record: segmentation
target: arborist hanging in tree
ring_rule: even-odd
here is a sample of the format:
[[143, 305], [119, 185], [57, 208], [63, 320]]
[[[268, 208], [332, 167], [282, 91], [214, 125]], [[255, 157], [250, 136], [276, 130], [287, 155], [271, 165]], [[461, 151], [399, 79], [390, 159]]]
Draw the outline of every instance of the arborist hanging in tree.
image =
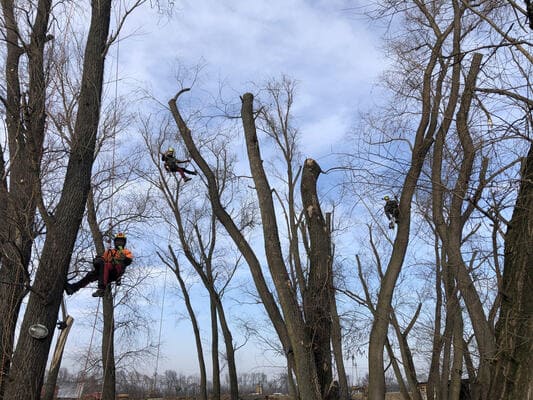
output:
[[165, 153], [161, 154], [165, 169], [169, 172], [178, 172], [181, 176], [185, 183], [193, 178], [191, 178], [186, 176], [185, 173], [192, 175], [197, 175], [196, 171], [191, 171], [179, 166], [178, 164], [190, 162], [190, 159], [183, 160], [179, 160], [175, 158], [174, 154], [174, 150], [171, 146]]
[[385, 214], [390, 222], [389, 223], [389, 229], [394, 229], [394, 225], [399, 223], [399, 208], [398, 199], [396, 195], [393, 200], [388, 196], [384, 196], [383, 200], [387, 201], [386, 202], [384, 208]]
[[133, 257], [131, 251], [125, 248], [126, 244], [126, 236], [122, 233], [117, 233], [114, 238], [114, 249], [107, 249], [102, 256], [94, 257], [93, 264], [94, 269], [86, 274], [82, 279], [75, 283], [65, 283], [65, 291], [69, 296], [91, 283], [98, 280], [98, 290], [93, 293], [93, 297], [102, 297], [108, 284], [114, 280], [118, 286], [121, 284], [121, 278], [127, 266], [131, 264]]

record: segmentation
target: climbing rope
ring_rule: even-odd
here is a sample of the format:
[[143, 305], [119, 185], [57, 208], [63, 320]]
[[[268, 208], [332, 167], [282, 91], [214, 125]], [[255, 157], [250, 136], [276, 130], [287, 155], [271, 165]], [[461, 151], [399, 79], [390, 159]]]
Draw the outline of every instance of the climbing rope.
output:
[[[120, 38], [117, 36], [116, 49], [115, 71], [114, 88], [113, 124], [112, 143], [112, 152], [111, 157], [112, 159], [110, 175], [111, 187], [111, 192], [109, 198], [109, 206], [108, 213], [109, 217], [107, 241], [107, 250], [112, 250], [113, 235], [114, 203], [116, 168], [116, 143], [117, 123], [118, 93], [118, 75], [120, 51]], [[101, 393], [103, 393], [105, 385], [111, 349], [114, 338], [112, 335], [114, 328], [114, 313], [111, 321], [107, 335], [108, 340], [107, 347], [105, 350], [105, 356], [102, 360], [103, 373]], [[115, 307], [115, 294], [111, 292], [112, 304], [113, 311]], [[118, 14], [120, 17], [122, 10], [122, 4], [120, 1], [119, 4]], [[103, 332], [102, 341], [106, 334], [107, 333]], [[103, 296], [108, 296], [105, 292]]]
[[83, 390], [87, 374], [88, 365], [92, 349], [92, 345], [93, 343], [97, 320], [99, 312], [100, 306], [100, 297], [99, 299], [92, 328], [92, 331], [90, 339], [88, 352], [86, 358], [84, 368], [82, 371], [81, 379], [79, 381], [77, 392], [77, 399], [80, 400], [82, 397]]
[[[114, 335], [111, 339], [111, 335], [114, 328], [114, 312], [113, 315], [113, 320], [109, 327], [108, 336], [108, 344], [107, 348], [105, 352], [105, 360], [103, 360], [103, 375], [102, 382], [101, 393], [104, 393], [104, 390], [106, 379], [107, 374], [106, 374], [108, 366], [110, 354], [111, 346], [113, 342], [114, 338]], [[112, 294], [112, 302], [113, 300], [112, 308], [114, 311], [115, 305], [115, 296], [116, 295]], [[105, 334], [105, 332], [102, 333]]]

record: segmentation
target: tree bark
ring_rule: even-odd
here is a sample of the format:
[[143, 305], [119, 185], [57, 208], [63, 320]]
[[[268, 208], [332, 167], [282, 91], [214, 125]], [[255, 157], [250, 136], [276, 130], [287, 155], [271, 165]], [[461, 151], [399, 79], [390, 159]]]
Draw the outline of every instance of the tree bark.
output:
[[533, 233], [533, 143], [523, 163], [520, 186], [513, 214], [506, 233], [505, 240], [503, 281], [500, 290], [502, 301], [499, 317], [496, 327], [497, 352], [493, 369], [489, 398], [494, 400], [533, 399], [533, 364], [531, 356], [533, 352]]
[[332, 321], [331, 312], [333, 287], [331, 246], [328, 227], [321, 209], [316, 188], [318, 178], [321, 172], [320, 166], [314, 159], [307, 159], [304, 163], [301, 181], [301, 194], [309, 240], [309, 267], [308, 282], [303, 301], [306, 323], [307, 335], [311, 340], [319, 385], [323, 398], [332, 384], [331, 326]]
[[12, 400], [39, 400], [48, 355], [51, 342], [51, 335], [39, 340], [27, 334], [30, 326], [36, 323], [40, 323], [46, 326], [49, 332], [53, 331], [57, 318], [65, 281], [78, 230], [82, 219], [89, 188], [99, 119], [106, 45], [108, 35], [111, 5], [111, 0], [93, 1], [91, 21], [85, 53], [81, 88], [74, 135], [61, 196], [54, 216], [49, 218], [47, 234], [33, 287], [21, 327], [21, 333], [14, 354], [8, 382], [5, 389], [5, 398]]
[[212, 385], [213, 389], [211, 394], [212, 400], [220, 400], [221, 396], [220, 364], [219, 355], [219, 348], [218, 320], [215, 301], [210, 295], [211, 330], [211, 343], [212, 375]]
[[[44, 50], [51, 5], [51, 1], [46, 0], [38, 1], [35, 10], [34, 19], [31, 29], [30, 42], [25, 44], [25, 52], [20, 43], [20, 34], [15, 11], [17, 6], [13, 0], [1, 0], [3, 30], [6, 47], [5, 64], [5, 78], [6, 98], [2, 99], [5, 109], [9, 156], [9, 172], [5, 170], [4, 150], [0, 144], [0, 152], [2, 156], [0, 168], [0, 222], [0, 282], [0, 313], [3, 317], [0, 321], [0, 399], [2, 399], [6, 382], [4, 377], [8, 376], [13, 350], [15, 330], [22, 300], [27, 293], [25, 286], [29, 286], [29, 275], [28, 268], [34, 236], [34, 222], [39, 191], [40, 166], [44, 136], [45, 116], [45, 99]], [[28, 92], [21, 96], [21, 57], [24, 53], [27, 57]]]
[[115, 400], [116, 394], [116, 368], [115, 363], [114, 340], [115, 327], [114, 320], [114, 309], [112, 288], [109, 284], [105, 291], [102, 301], [103, 322], [102, 341], [101, 353], [102, 355], [103, 379], [102, 392], [102, 400]]

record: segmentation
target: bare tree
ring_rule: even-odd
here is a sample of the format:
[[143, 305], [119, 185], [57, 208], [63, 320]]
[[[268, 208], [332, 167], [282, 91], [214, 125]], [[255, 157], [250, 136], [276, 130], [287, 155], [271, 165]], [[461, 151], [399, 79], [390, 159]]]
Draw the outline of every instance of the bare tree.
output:
[[[267, 176], [262, 164], [255, 122], [255, 114], [253, 110], [253, 94], [247, 93], [242, 96], [241, 115], [247, 147], [248, 158], [257, 195], [263, 230], [265, 251], [270, 272], [284, 317], [282, 319], [280, 311], [268, 288], [255, 253], [229, 215], [220, 204], [219, 191], [211, 168], [194, 143], [191, 134], [176, 105], [176, 101], [182, 91], [168, 103], [190, 155], [202, 171], [207, 181], [213, 212], [232, 238], [250, 267], [255, 284], [267, 312], [275, 328], [295, 374], [298, 383], [299, 397], [307, 399], [320, 399], [328, 393], [329, 385], [324, 385], [331, 373], [328, 369], [331, 364], [331, 350], [329, 351], [327, 363], [323, 358], [318, 367], [313, 349], [319, 350], [325, 343], [318, 341], [314, 344], [309, 333], [321, 328], [317, 326], [307, 325], [298, 301], [298, 285], [304, 284], [305, 290], [310, 290], [305, 296], [320, 296], [319, 292], [311, 293], [309, 282], [297, 281], [293, 283], [282, 252], [279, 231], [271, 189]], [[326, 277], [330, 262], [328, 257], [326, 264], [313, 270], [312, 274], [319, 273]], [[303, 166], [320, 172], [320, 169], [314, 161], [310, 160]], [[331, 284], [319, 289], [328, 299], [331, 295]], [[320, 320], [320, 324], [329, 324], [331, 320], [329, 316], [330, 310], [328, 300], [325, 311], [329, 318]], [[317, 212], [318, 198], [313, 204], [309, 204], [310, 211]], [[328, 333], [327, 339], [323, 339], [330, 350], [330, 333]], [[327, 232], [323, 232], [327, 239]]]

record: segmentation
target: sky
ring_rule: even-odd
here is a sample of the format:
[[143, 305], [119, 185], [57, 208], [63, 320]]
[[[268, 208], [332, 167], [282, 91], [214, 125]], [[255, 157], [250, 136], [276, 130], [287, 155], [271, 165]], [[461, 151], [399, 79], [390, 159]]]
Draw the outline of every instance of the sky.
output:
[[[299, 82], [295, 112], [301, 122], [300, 129], [305, 132], [304, 151], [310, 154], [324, 151], [324, 144], [333, 145], [340, 141], [353, 122], [355, 110], [371, 98], [374, 84], [385, 63], [384, 57], [378, 50], [379, 36], [346, 8], [355, 1], [306, 1], [298, 0], [250, 1], [176, 1], [171, 16], [154, 17], [155, 10], [136, 12], [125, 27], [118, 54], [120, 79], [123, 88], [140, 86], [149, 87], [157, 98], [164, 104], [180, 89], [174, 76], [178, 65], [193, 66], [197, 64], [204, 65], [201, 85], [216, 92], [220, 80], [235, 92], [235, 97], [248, 91], [253, 91], [254, 85], [271, 78], [277, 78], [284, 74]], [[112, 50], [109, 58], [116, 58], [117, 52]]]
[[[163, 15], [146, 7], [135, 11], [126, 24], [118, 47], [112, 48], [108, 57], [108, 67], [112, 72], [118, 60], [119, 92], [126, 93], [141, 88], [148, 90], [164, 105], [180, 88], [175, 76], [178, 65], [188, 67], [203, 65], [199, 86], [208, 91], [216, 91], [221, 80], [237, 96], [248, 91], [253, 91], [256, 84], [285, 75], [298, 82], [294, 113], [302, 136], [302, 150], [305, 156], [316, 158], [324, 169], [333, 166], [332, 149], [339, 147], [348, 131], [353, 128], [358, 112], [372, 104], [376, 82], [387, 63], [379, 49], [380, 34], [346, 8], [357, 6], [357, 1], [326, 0], [320, 1], [289, 0], [251, 1], [225, 0], [176, 0], [171, 15]], [[185, 310], [174, 279], [165, 285], [163, 319], [159, 318], [164, 275], [160, 273], [153, 281], [158, 305], [151, 310], [156, 325], [162, 323], [160, 352], [165, 355], [159, 362], [158, 370], [173, 369], [186, 374], [194, 374], [198, 371], [190, 322], [181, 317]], [[83, 343], [87, 343], [93, 321], [83, 313], [96, 306], [96, 300], [90, 297], [90, 289], [68, 299], [69, 311], [76, 319], [66, 351], [66, 366], [75, 364], [72, 356]], [[279, 362], [265, 355], [250, 343], [236, 353], [239, 372], [274, 372], [270, 366]], [[201, 324], [208, 330], [208, 313], [199, 316]], [[195, 301], [208, 302], [205, 295], [196, 294]], [[145, 367], [147, 374], [153, 373], [154, 364]], [[359, 377], [367, 366], [360, 366]], [[188, 96], [196, 96], [193, 90]]]

